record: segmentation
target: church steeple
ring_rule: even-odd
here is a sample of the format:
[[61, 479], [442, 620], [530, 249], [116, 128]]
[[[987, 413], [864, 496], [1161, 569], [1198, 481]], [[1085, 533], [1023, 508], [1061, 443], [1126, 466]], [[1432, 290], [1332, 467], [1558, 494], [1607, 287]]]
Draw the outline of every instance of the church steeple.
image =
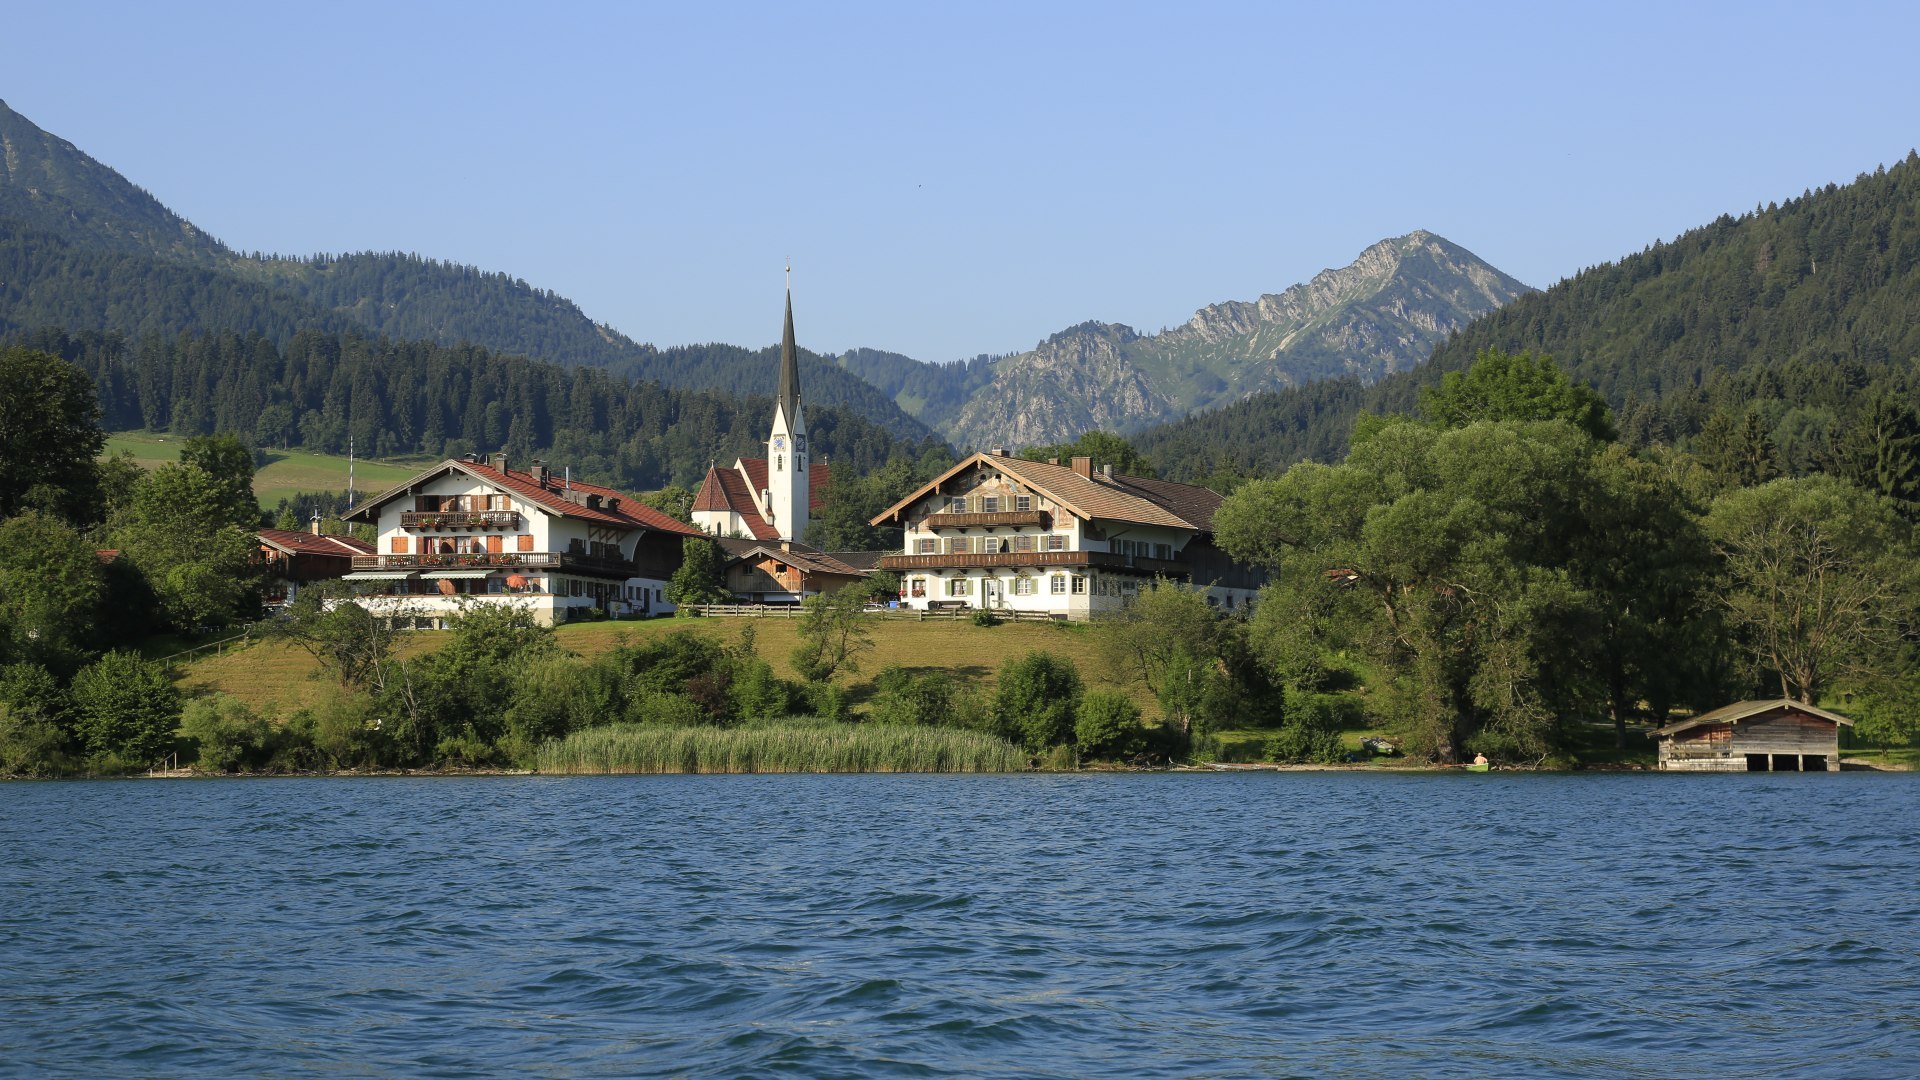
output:
[[776, 411], [783, 413], [788, 423], [796, 426], [801, 407], [801, 396], [793, 322], [791, 286], [791, 265], [787, 269], [788, 281], [776, 400]]
[[810, 514], [810, 478], [808, 474], [808, 450], [792, 314], [791, 267], [789, 263], [787, 270], [786, 303], [775, 409], [768, 441], [767, 486], [763, 496], [770, 523], [781, 539], [798, 540], [804, 535]]

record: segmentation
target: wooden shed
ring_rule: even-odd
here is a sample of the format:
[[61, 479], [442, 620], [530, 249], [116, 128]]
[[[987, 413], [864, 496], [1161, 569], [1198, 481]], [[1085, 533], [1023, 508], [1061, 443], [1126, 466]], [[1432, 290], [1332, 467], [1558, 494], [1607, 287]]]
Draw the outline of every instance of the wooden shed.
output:
[[1738, 702], [1650, 732], [1659, 742], [1659, 767], [1663, 770], [1686, 771], [1839, 771], [1840, 759], [1838, 732], [1841, 725], [1852, 726], [1852, 719], [1789, 699]]

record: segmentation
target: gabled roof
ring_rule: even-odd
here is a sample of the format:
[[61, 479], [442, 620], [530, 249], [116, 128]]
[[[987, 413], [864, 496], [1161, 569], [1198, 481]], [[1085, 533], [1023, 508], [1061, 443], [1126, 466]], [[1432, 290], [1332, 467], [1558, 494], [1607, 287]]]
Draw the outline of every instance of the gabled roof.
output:
[[748, 491], [746, 479], [739, 470], [710, 467], [693, 504], [693, 510], [700, 512], [738, 513], [751, 536], [760, 540], [777, 540], [779, 535], [764, 519]]
[[[345, 516], [350, 520], [374, 521], [374, 511], [423, 482], [443, 474], [456, 471], [520, 497], [557, 516], [580, 519], [628, 529], [642, 528], [690, 536], [706, 535], [699, 530], [645, 504], [633, 496], [611, 488], [549, 476], [543, 481], [538, 474], [517, 470], [501, 471], [490, 464], [449, 459], [352, 508]], [[599, 496], [600, 506], [588, 507], [568, 496]]]
[[729, 556], [729, 563], [755, 560], [763, 557], [775, 559], [808, 573], [821, 573], [848, 576], [867, 576], [868, 570], [848, 564], [830, 554], [802, 545], [735, 541], [722, 544]]
[[[768, 462], [764, 459], [737, 459], [735, 469], [710, 468], [696, 496], [693, 510], [705, 512], [733, 512], [743, 517], [751, 537], [762, 540], [776, 540], [780, 535], [761, 513], [753, 493], [765, 489], [768, 473]], [[828, 462], [814, 462], [809, 472], [809, 512], [822, 508], [831, 476]]]
[[1649, 733], [1653, 737], [1673, 734], [1703, 725], [1717, 723], [1731, 723], [1776, 710], [1792, 709], [1842, 725], [1854, 726], [1850, 718], [1787, 698], [1777, 699], [1742, 701], [1665, 726]]
[[261, 543], [289, 554], [307, 554], [347, 558], [352, 556], [373, 554], [375, 550], [373, 545], [352, 537], [315, 535], [310, 532], [272, 529], [262, 529], [257, 533]]
[[1212, 516], [1223, 497], [1207, 488], [1154, 479], [1096, 472], [1090, 477], [1083, 476], [1070, 467], [993, 454], [975, 453], [874, 518], [869, 524], [880, 525], [936, 490], [944, 482], [974, 467], [991, 467], [1007, 473], [1082, 518], [1211, 531]]

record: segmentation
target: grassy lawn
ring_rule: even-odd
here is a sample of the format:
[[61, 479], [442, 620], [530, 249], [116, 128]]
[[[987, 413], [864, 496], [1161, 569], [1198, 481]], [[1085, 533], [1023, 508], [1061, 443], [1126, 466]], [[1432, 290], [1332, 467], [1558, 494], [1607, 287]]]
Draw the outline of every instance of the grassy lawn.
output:
[[[1109, 688], [1128, 693], [1151, 719], [1159, 709], [1143, 683], [1106, 677], [1107, 665], [1086, 626], [1066, 624], [1008, 623], [989, 628], [956, 622], [917, 622], [875, 619], [870, 622], [874, 648], [860, 657], [860, 672], [846, 681], [857, 704], [866, 698], [872, 676], [886, 666], [949, 670], [961, 683], [986, 696], [992, 693], [1001, 661], [1037, 648], [1073, 660], [1090, 689]], [[186, 663], [179, 682], [187, 694], [227, 693], [261, 710], [283, 715], [316, 702], [327, 690], [327, 683], [313, 677], [318, 667], [305, 651], [277, 644], [262, 644]], [[798, 620], [729, 618], [670, 619], [576, 624], [557, 629], [558, 643], [571, 652], [589, 658], [606, 653], [625, 641], [639, 641], [678, 631], [699, 633], [727, 643], [735, 642], [748, 625], [756, 632], [756, 650], [783, 678], [795, 675], [787, 657], [798, 642]], [[407, 636], [404, 651], [432, 650], [447, 639], [447, 632], [421, 631]]]
[[[267, 464], [256, 473], [254, 491], [262, 506], [269, 509], [299, 492], [340, 491], [347, 489], [348, 458], [297, 450], [266, 450]], [[148, 469], [178, 460], [183, 439], [163, 433], [123, 432], [108, 435], [106, 454], [131, 453], [137, 463]], [[429, 462], [377, 462], [358, 458], [353, 466], [356, 488], [362, 493], [377, 492], [412, 477]]]

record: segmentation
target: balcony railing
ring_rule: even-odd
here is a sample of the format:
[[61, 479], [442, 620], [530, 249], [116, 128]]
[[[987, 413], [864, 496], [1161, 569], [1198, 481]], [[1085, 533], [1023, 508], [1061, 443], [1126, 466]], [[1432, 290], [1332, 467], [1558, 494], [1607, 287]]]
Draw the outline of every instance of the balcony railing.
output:
[[920, 528], [929, 530], [946, 528], [991, 527], [1002, 526], [1051, 528], [1053, 515], [1044, 510], [985, 513], [939, 512], [931, 514], [921, 521]]
[[1173, 561], [1107, 552], [1078, 550], [1074, 551], [904, 555], [886, 555], [880, 561], [880, 568], [888, 570], [918, 570], [1017, 567], [1087, 567], [1134, 570], [1143, 573], [1186, 578], [1190, 568]]
[[636, 576], [636, 568], [630, 560], [570, 552], [484, 552], [480, 553], [439, 553], [362, 555], [353, 557], [353, 569], [358, 570], [417, 570], [483, 568], [565, 569], [590, 574], [623, 578]]
[[521, 519], [518, 511], [418, 511], [401, 513], [401, 524], [403, 528], [494, 528], [519, 529]]

